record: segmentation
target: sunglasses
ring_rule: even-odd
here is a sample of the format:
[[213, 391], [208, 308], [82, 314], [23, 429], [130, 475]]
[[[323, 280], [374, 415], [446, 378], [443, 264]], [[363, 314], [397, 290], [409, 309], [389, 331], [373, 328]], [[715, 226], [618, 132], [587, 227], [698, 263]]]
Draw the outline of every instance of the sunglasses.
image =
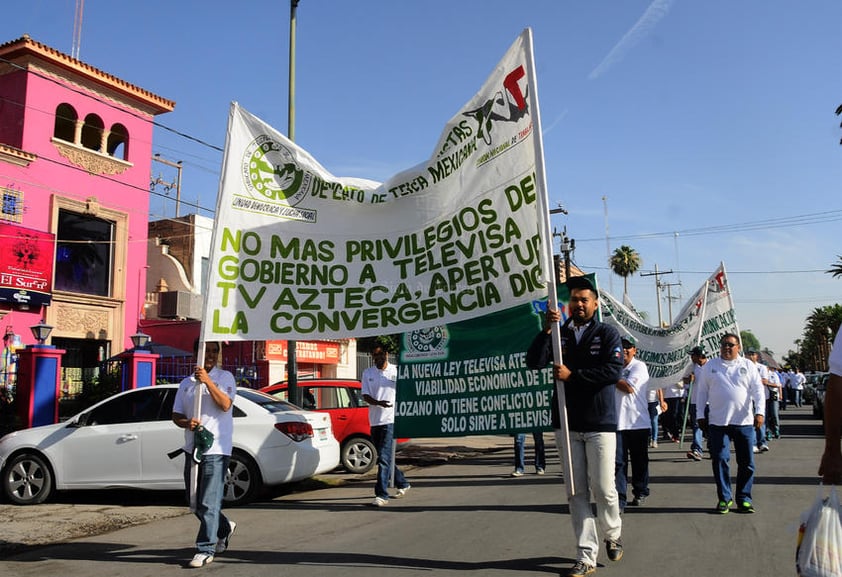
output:
[[721, 342], [721, 347], [730, 348], [737, 346], [737, 343], [727, 342], [723, 342], [722, 344]]

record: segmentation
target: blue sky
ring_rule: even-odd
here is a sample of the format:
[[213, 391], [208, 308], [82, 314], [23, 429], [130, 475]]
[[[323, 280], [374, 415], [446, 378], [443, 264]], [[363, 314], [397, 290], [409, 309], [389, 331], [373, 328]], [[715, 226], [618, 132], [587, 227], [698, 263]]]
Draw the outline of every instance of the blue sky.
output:
[[[570, 214], [552, 219], [576, 241], [575, 264], [600, 275], [602, 285], [621, 298], [623, 281], [609, 275], [606, 252], [626, 243], [642, 254], [644, 272], [673, 270], [661, 280], [682, 285], [671, 287], [674, 314], [722, 260], [729, 274], [741, 329], [749, 329], [780, 357], [801, 335], [804, 320], [814, 308], [842, 301], [842, 280], [823, 273], [842, 253], [842, 130], [834, 111], [842, 101], [842, 1], [816, 0], [806, 3], [777, 0], [638, 0], [579, 2], [564, 0], [402, 0], [300, 0], [297, 16], [296, 103], [295, 140], [334, 174], [382, 180], [429, 157], [444, 125], [478, 89], [517, 34], [532, 26], [550, 200], [563, 205]], [[182, 201], [199, 205], [206, 216], [214, 207], [229, 105], [233, 100], [282, 131], [287, 131], [289, 0], [181, 0], [85, 1], [79, 59], [177, 103], [174, 112], [157, 118], [160, 124], [207, 144], [202, 144], [156, 127], [154, 151], [171, 160], [184, 161]], [[75, 0], [29, 0], [5, 11], [0, 24], [0, 42], [28, 35], [68, 54], [72, 53]], [[654, 276], [629, 278], [630, 299], [655, 322], [657, 310]], [[158, 195], [152, 197], [153, 218], [173, 214], [174, 201]], [[176, 175], [161, 163], [152, 163], [153, 174], [171, 182]], [[662, 316], [668, 318], [668, 303], [662, 299]]]

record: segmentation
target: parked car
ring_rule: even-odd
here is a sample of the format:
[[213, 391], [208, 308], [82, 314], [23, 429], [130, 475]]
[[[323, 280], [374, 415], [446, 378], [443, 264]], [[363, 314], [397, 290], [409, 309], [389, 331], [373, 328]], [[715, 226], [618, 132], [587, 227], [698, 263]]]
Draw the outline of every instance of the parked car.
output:
[[[301, 390], [303, 408], [309, 409], [329, 414], [333, 425], [333, 432], [340, 444], [340, 462], [350, 473], [365, 473], [375, 465], [377, 458], [376, 450], [371, 440], [370, 427], [368, 417], [368, 405], [362, 397], [361, 381], [348, 379], [299, 380], [298, 385]], [[283, 381], [260, 389], [261, 391], [283, 400], [288, 400], [287, 382]]]
[[[183, 457], [170, 458], [167, 454], [179, 449], [184, 443], [184, 431], [172, 423], [171, 416], [177, 385], [158, 385], [118, 393], [61, 423], [16, 431], [0, 438], [0, 484], [5, 495], [12, 502], [23, 505], [42, 503], [56, 490], [131, 488], [150, 490], [184, 490]], [[303, 410], [291, 404], [251, 389], [239, 388], [232, 408], [234, 421], [233, 450], [225, 480], [224, 501], [227, 505], [238, 505], [250, 501], [263, 487], [302, 480], [335, 469], [339, 460], [339, 446], [333, 434], [330, 419], [324, 414]]]

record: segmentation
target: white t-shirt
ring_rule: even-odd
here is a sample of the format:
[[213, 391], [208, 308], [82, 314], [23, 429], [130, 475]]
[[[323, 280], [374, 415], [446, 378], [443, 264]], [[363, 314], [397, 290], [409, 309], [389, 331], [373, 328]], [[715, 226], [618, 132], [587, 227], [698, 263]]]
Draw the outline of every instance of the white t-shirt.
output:
[[[174, 401], [173, 412], [182, 414], [189, 418], [194, 418], [194, 402], [197, 385], [201, 387], [202, 394], [199, 420], [204, 428], [214, 434], [214, 443], [204, 454], [217, 455], [231, 455], [232, 449], [233, 423], [233, 406], [227, 411], [223, 411], [214, 401], [207, 389], [207, 386], [191, 377], [186, 377], [180, 384]], [[208, 374], [210, 378], [233, 402], [236, 395], [236, 383], [233, 374], [215, 366]], [[194, 432], [185, 428], [185, 443], [183, 448], [186, 452], [191, 453], [194, 445]]]
[[834, 374], [842, 376], [842, 327], [837, 332], [829, 357], [829, 371]]
[[[770, 372], [766, 366], [760, 363], [755, 363], [755, 367], [756, 366], [761, 379], [761, 381], [769, 381], [769, 376]], [[765, 399], [769, 399], [769, 387], [764, 385], [764, 393]]]
[[701, 372], [696, 407], [698, 419], [704, 419], [705, 403], [709, 405], [709, 423], [718, 426], [734, 425], [739, 426], [752, 425], [755, 414], [765, 415], [765, 398], [760, 375], [753, 362], [742, 357], [729, 361], [716, 357], [708, 361]]
[[389, 408], [369, 404], [369, 423], [373, 426], [390, 424], [394, 423], [397, 369], [395, 365], [390, 363], [382, 371], [375, 366], [367, 368], [362, 374], [362, 394], [367, 395], [377, 400], [390, 402]]
[[615, 388], [615, 404], [618, 422], [616, 430], [628, 430], [649, 429], [651, 425], [648, 409], [648, 389], [649, 373], [646, 364], [636, 358], [632, 358], [628, 365], [624, 366], [621, 372], [621, 379], [629, 383], [634, 389], [634, 393], [627, 393]]

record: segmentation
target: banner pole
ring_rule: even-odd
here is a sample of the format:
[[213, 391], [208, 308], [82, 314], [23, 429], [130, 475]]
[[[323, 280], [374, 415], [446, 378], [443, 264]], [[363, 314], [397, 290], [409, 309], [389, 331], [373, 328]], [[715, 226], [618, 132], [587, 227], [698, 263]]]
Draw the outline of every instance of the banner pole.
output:
[[[524, 32], [526, 40], [526, 61], [528, 82], [531, 89], [528, 96], [532, 109], [535, 157], [538, 221], [539, 219], [541, 241], [545, 249], [543, 260], [544, 279], [548, 287], [548, 309], [558, 310], [557, 290], [554, 270], [552, 266], [553, 254], [548, 195], [544, 157], [539, 106], [537, 92], [537, 78], [535, 73], [532, 34], [531, 28], [526, 28]], [[563, 381], [555, 380], [555, 385], [560, 423], [560, 430], [556, 437], [562, 440], [558, 449], [566, 486], [570, 496], [575, 495], [567, 420], [564, 386]], [[551, 328], [551, 335], [554, 365], [562, 363], [562, 354], [559, 323], [555, 323]]]

